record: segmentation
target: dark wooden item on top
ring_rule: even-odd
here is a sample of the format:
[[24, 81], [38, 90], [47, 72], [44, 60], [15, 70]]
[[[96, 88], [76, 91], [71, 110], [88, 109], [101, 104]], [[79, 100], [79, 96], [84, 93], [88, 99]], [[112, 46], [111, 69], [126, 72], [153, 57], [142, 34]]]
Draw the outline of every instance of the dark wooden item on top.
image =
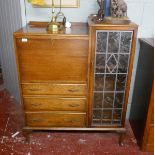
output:
[[141, 149], [140, 150], [153, 152], [154, 150], [154, 88], [154, 81], [153, 83], [154, 75], [154, 43], [153, 39], [140, 39], [140, 50], [138, 63], [137, 68], [135, 83], [134, 88], [133, 97], [131, 106], [130, 121], [134, 134]]
[[[89, 18], [89, 25], [82, 23], [72, 23], [72, 27], [71, 29], [58, 32], [47, 32], [46, 29], [46, 23], [42, 23], [45, 27], [44, 27], [37, 23], [35, 28], [35, 21], [25, 27], [14, 33], [14, 40], [21, 93], [21, 101], [23, 106], [25, 122], [24, 131], [39, 130], [75, 130], [98, 131], [113, 131], [121, 133], [120, 144], [122, 143], [124, 132], [125, 134], [125, 117], [132, 67], [135, 46], [137, 25], [133, 24], [127, 25], [97, 25], [93, 23], [91, 18]], [[106, 61], [108, 66], [107, 70], [114, 72], [115, 77], [117, 69], [112, 67], [119, 62], [120, 67], [119, 70], [125, 76], [118, 76], [118, 89], [124, 89], [120, 90], [127, 93], [115, 94], [114, 90], [109, 90], [113, 92], [105, 94], [105, 99], [107, 103], [106, 109], [100, 106], [100, 100], [101, 102], [100, 93], [95, 102], [93, 102], [94, 96], [94, 89], [99, 89], [105, 85], [107, 89], [113, 89], [113, 84], [117, 81], [113, 77], [111, 73], [107, 74], [106, 83], [103, 85], [102, 77], [105, 73], [101, 71], [105, 69], [103, 65]], [[97, 52], [102, 52], [96, 63], [94, 57], [96, 52], [95, 48], [97, 45]], [[94, 69], [95, 65], [99, 73], [98, 79], [94, 80]], [[105, 51], [99, 51], [106, 48], [109, 44], [109, 52], [105, 58]], [[114, 99], [114, 95], [121, 98], [124, 94], [124, 102]], [[111, 100], [117, 102], [117, 107], [111, 107]], [[105, 45], [105, 32], [109, 37], [109, 41]], [[122, 51], [122, 55], [117, 53], [118, 46]], [[115, 38], [120, 43], [118, 44], [114, 42]], [[94, 82], [96, 83], [96, 87], [92, 87]], [[101, 116], [99, 116], [100, 112], [104, 111]], [[116, 38], [122, 34], [122, 38]], [[103, 94], [103, 90], [101, 90], [101, 95]], [[96, 33], [98, 37], [96, 41]], [[119, 56], [121, 60], [117, 60]], [[125, 82], [123, 78], [127, 78]], [[124, 82], [128, 85], [124, 86]], [[87, 31], [89, 27], [90, 32]], [[99, 109], [98, 112], [94, 110]]]
[[99, 8], [97, 16], [97, 21], [103, 21], [104, 17], [104, 0], [97, 0], [97, 2], [100, 8]]

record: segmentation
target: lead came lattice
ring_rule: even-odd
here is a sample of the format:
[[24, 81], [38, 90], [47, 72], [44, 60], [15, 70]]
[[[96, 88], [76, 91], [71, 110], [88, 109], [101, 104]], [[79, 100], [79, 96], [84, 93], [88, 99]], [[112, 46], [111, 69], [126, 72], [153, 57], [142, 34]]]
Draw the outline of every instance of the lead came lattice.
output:
[[94, 73], [94, 84], [93, 107], [93, 125], [95, 126], [112, 125], [121, 125], [122, 115], [122, 110], [124, 102], [125, 93], [126, 85], [130, 55], [132, 36], [133, 31], [109, 31], [97, 30], [96, 33], [96, 47]]

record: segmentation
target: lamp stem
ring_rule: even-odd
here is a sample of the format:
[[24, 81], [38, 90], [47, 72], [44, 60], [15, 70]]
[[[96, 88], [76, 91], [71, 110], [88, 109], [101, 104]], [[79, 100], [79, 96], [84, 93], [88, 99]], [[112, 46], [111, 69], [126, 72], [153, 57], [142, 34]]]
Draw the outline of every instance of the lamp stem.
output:
[[61, 13], [62, 4], [62, 0], [60, 0], [60, 11]]
[[56, 12], [55, 11], [54, 4], [54, 0], [52, 0], [52, 13]]

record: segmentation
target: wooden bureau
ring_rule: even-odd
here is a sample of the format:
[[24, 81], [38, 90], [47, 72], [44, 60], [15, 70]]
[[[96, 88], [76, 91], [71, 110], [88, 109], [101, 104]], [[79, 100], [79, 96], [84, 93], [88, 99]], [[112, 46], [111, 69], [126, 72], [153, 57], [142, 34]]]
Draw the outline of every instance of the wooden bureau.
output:
[[[73, 23], [71, 29], [65, 29], [64, 31], [56, 33], [47, 32], [45, 27], [41, 26], [28, 25], [25, 27], [14, 33], [14, 40], [19, 77], [21, 92], [21, 100], [24, 110], [25, 122], [24, 131], [37, 130], [86, 130], [109, 131], [116, 131], [122, 134], [125, 132], [125, 115], [129, 89], [135, 45], [136, 38], [137, 26], [132, 23], [128, 25], [105, 25], [103, 24], [95, 25], [89, 17], [89, 25], [82, 23]], [[122, 58], [121, 62], [126, 60], [126, 55], [129, 62], [129, 69], [126, 65], [126, 72], [117, 74], [124, 74], [127, 79], [127, 87], [125, 81], [121, 81], [124, 83], [122, 93], [117, 95], [127, 96], [121, 100], [121, 107], [108, 107], [105, 109], [100, 105], [103, 101], [98, 98], [95, 102], [93, 91], [94, 93], [93, 83], [96, 82], [98, 87], [102, 87], [104, 84], [103, 80], [95, 81], [94, 76], [94, 71], [95, 63], [94, 57], [96, 50], [95, 46], [99, 46], [105, 48], [103, 43], [105, 38], [101, 38], [101, 42], [97, 43], [95, 35], [99, 32], [106, 31], [106, 34], [111, 34], [111, 31], [118, 31], [120, 35], [129, 31], [129, 37], [124, 39], [129, 43], [124, 46], [124, 48], [131, 46], [127, 54]], [[103, 54], [98, 63], [102, 65], [97, 69], [101, 70], [104, 69], [103, 63], [105, 54]], [[110, 57], [115, 57], [116, 59], [117, 52], [111, 56], [107, 54], [109, 57], [106, 61], [111, 64], [113, 63]], [[113, 78], [109, 78], [107, 82], [110, 84], [108, 87], [116, 83]], [[111, 97], [107, 92], [106, 96], [110, 101], [115, 102], [115, 97]], [[104, 114], [104, 119], [99, 116], [100, 110]], [[117, 40], [121, 45], [121, 37]], [[119, 141], [122, 142], [122, 135]], [[106, 73], [101, 72], [101, 76]], [[114, 41], [112, 38], [109, 42]], [[130, 54], [131, 55], [130, 62], [129, 59]], [[112, 117], [108, 117], [111, 113]], [[121, 75], [119, 81], [122, 78]], [[115, 90], [109, 90], [113, 92]], [[106, 103], [110, 105], [112, 103]], [[92, 106], [96, 104], [96, 107]]]
[[82, 24], [78, 25], [74, 25], [71, 33], [67, 34], [67, 32], [56, 34], [47, 33], [45, 28], [33, 28], [33, 26], [28, 26], [20, 30], [14, 34], [17, 60], [19, 71], [20, 84], [21, 90], [21, 94], [25, 116], [25, 128], [42, 127], [40, 128], [49, 127], [86, 127], [88, 123], [88, 109], [88, 79], [88, 34], [88, 30], [86, 24]]

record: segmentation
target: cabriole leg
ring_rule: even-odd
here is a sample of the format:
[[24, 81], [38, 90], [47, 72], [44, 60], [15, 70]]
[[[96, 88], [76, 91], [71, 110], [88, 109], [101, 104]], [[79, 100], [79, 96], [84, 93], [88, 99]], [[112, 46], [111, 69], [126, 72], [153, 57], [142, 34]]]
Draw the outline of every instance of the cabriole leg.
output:
[[23, 129], [23, 135], [25, 138], [24, 144], [25, 143], [29, 143], [30, 141], [30, 135], [32, 132], [32, 130]]
[[120, 135], [119, 140], [119, 144], [120, 146], [124, 146], [124, 138], [126, 133], [125, 132], [121, 132], [119, 133]]

